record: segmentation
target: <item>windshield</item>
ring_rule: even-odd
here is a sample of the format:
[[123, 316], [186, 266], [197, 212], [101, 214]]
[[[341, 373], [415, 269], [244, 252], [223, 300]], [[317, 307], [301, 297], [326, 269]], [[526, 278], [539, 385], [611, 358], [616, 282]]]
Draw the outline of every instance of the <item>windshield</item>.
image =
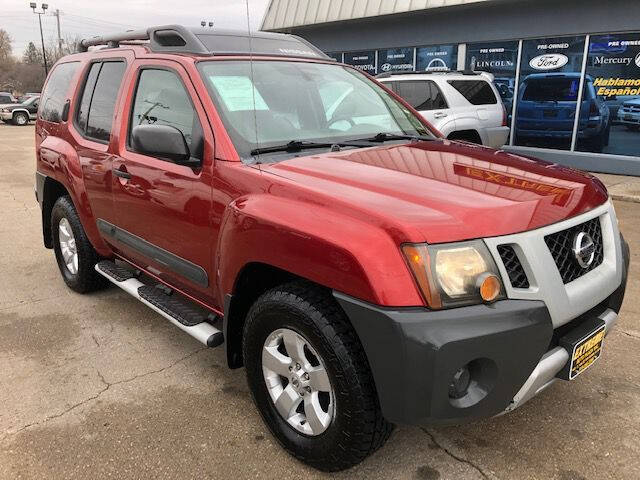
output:
[[244, 159], [252, 158], [251, 151], [294, 141], [308, 141], [328, 143], [371, 137], [381, 132], [415, 136], [432, 136], [431, 132], [405, 107], [364, 75], [351, 69], [338, 65], [295, 62], [291, 61], [260, 61], [227, 60], [201, 62], [199, 68], [213, 101], [240, 156]]

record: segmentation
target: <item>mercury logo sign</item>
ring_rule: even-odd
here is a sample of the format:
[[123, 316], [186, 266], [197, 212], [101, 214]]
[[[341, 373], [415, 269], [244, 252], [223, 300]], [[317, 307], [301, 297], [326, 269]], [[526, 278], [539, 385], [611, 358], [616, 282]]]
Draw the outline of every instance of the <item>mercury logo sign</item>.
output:
[[545, 54], [534, 57], [529, 63], [531, 67], [537, 70], [552, 70], [557, 69], [562, 67], [568, 63], [568, 57], [563, 54], [552, 53], [550, 54]]

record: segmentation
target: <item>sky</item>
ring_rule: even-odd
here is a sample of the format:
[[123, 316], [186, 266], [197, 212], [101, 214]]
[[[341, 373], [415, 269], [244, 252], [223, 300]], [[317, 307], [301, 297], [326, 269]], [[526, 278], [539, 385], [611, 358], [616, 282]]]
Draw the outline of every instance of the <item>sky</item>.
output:
[[[124, 31], [134, 28], [143, 28], [154, 25], [173, 24], [181, 24], [187, 26], [199, 26], [202, 20], [214, 22], [214, 28], [247, 29], [247, 6], [245, 2], [249, 1], [249, 18], [252, 30], [258, 30], [269, 0], [179, 0], [175, 1], [147, 0], [83, 0], [45, 0], [48, 5], [47, 15], [42, 16], [43, 30], [46, 44], [57, 38], [56, 19], [51, 13], [56, 9], [60, 9], [61, 36], [76, 36], [87, 37]], [[13, 52], [16, 57], [21, 57], [30, 40], [40, 49], [40, 37], [37, 17], [29, 7], [30, 2], [23, 0], [0, 0], [0, 29], [6, 30], [12, 38]], [[39, 0], [38, 7], [43, 3]]]

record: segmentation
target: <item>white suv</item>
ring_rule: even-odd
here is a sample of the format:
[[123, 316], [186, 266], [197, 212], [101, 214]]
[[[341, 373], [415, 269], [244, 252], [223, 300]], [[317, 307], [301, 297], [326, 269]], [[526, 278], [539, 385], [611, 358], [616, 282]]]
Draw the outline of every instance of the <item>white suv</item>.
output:
[[407, 101], [428, 121], [449, 139], [465, 140], [495, 148], [503, 146], [507, 141], [510, 129], [507, 125], [506, 111], [499, 94], [494, 84], [492, 75], [484, 72], [456, 72], [451, 71], [435, 72], [383, 73], [375, 78]]

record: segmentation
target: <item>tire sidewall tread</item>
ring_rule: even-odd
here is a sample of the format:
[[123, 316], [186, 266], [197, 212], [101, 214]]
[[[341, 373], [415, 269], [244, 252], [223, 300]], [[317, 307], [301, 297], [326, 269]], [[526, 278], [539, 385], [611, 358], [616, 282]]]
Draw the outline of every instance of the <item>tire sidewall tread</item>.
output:
[[[389, 437], [392, 427], [382, 416], [375, 387], [364, 351], [355, 332], [342, 311], [328, 291], [307, 282], [295, 282], [272, 289], [261, 296], [249, 310], [244, 330], [243, 349], [248, 381], [254, 401], [264, 420], [283, 447], [300, 460], [324, 471], [344, 470], [358, 463], [380, 447]], [[308, 340], [321, 357], [330, 379], [335, 394], [336, 412], [332, 423], [327, 430], [318, 436], [310, 437], [296, 431], [277, 412], [265, 385], [261, 365], [261, 351], [267, 336], [278, 328], [289, 328], [296, 331]]]

